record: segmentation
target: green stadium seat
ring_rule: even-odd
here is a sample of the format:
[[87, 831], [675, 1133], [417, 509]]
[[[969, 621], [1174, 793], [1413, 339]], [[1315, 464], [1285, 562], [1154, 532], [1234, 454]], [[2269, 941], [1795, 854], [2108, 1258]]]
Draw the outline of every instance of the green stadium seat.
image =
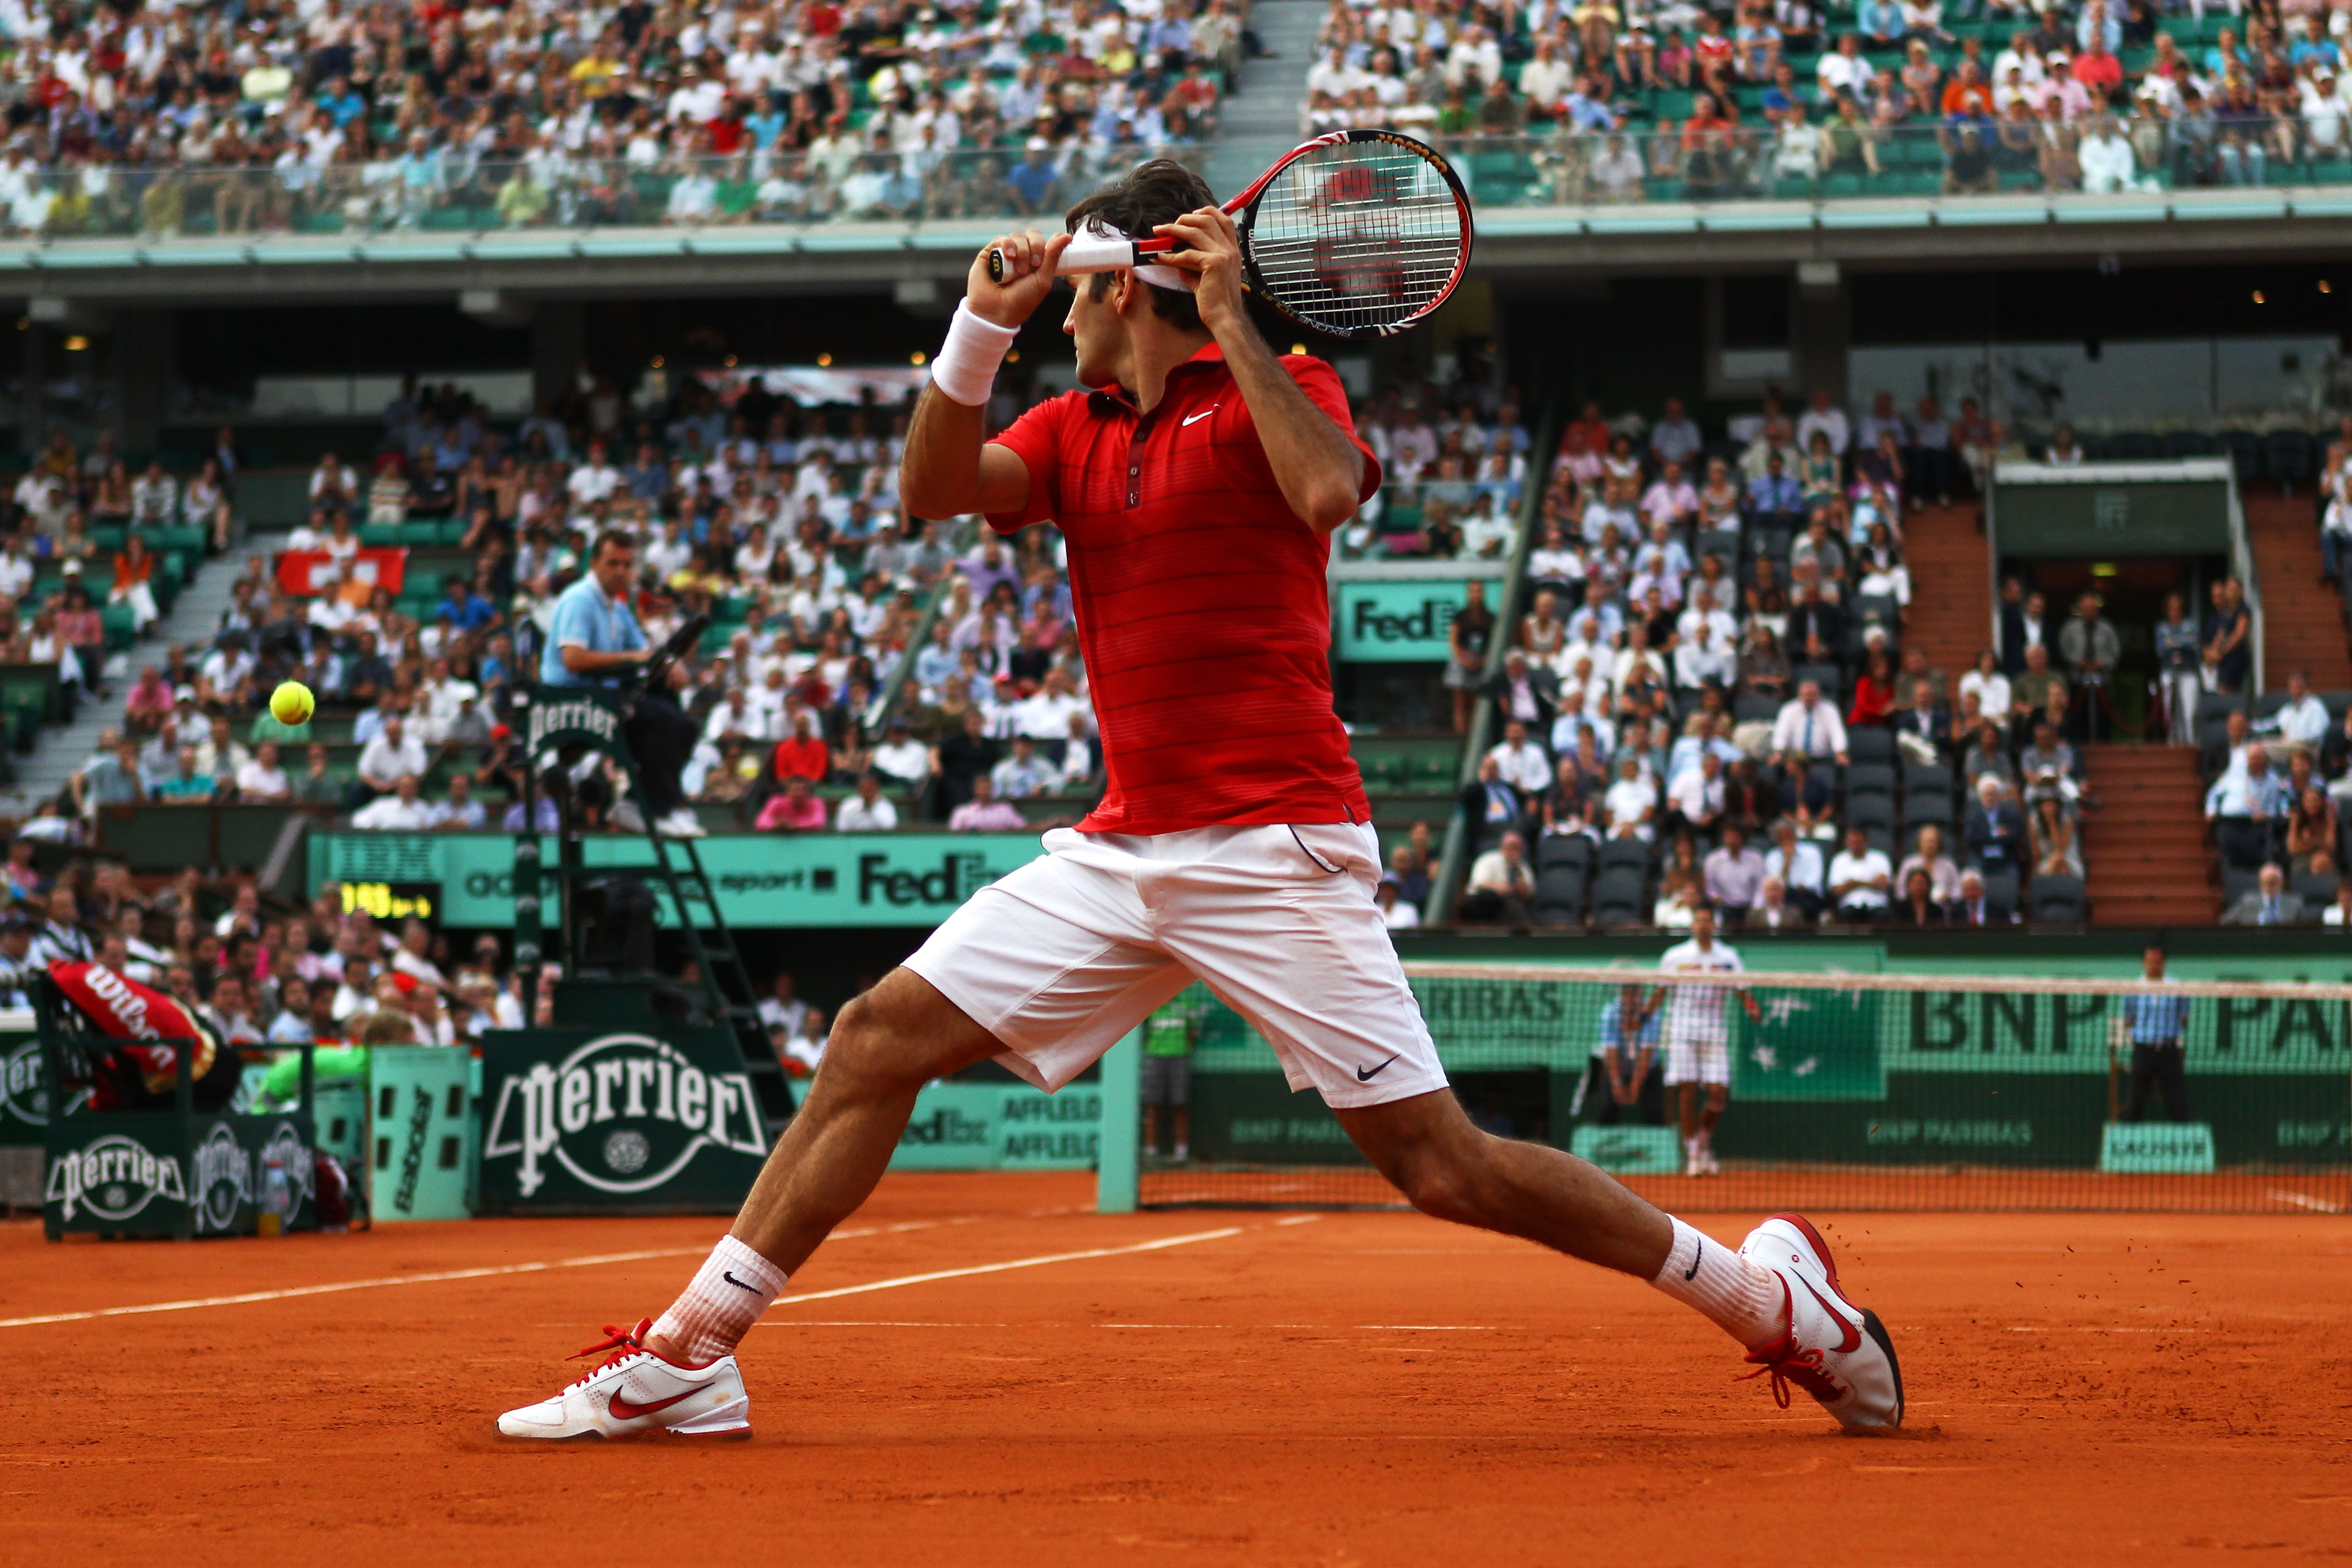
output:
[[440, 521], [436, 519], [412, 519], [400, 525], [398, 543], [410, 548], [433, 548], [438, 545], [440, 539]]
[[362, 546], [370, 548], [390, 548], [398, 546], [401, 542], [401, 524], [369, 522], [361, 525], [360, 537]]
[[2329, 184], [2352, 183], [2352, 161], [2329, 160], [2314, 162], [2307, 166], [2309, 179], [2315, 184]]
[[467, 519], [452, 517], [441, 522], [437, 531], [436, 543], [443, 548], [454, 548], [462, 544], [469, 527]]

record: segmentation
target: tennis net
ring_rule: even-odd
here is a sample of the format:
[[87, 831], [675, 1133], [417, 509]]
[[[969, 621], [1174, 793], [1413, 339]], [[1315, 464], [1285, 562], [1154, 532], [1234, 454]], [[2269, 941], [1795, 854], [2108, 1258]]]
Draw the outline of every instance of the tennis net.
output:
[[[2352, 1209], [2352, 985], [1900, 974], [1745, 973], [1738, 984], [1641, 970], [1419, 962], [1405, 966], [1456, 1092], [1474, 1121], [1491, 1132], [1571, 1149], [1668, 1209], [1688, 1212], [1785, 1207], [1996, 1211], [2049, 1209], [2340, 1213]], [[1289, 1092], [1273, 1051], [1239, 1015], [1196, 984], [1143, 1032], [1156, 1052], [1190, 1041], [1189, 1072], [1143, 1071], [1142, 1099], [1168, 1098], [1171, 1079], [1187, 1077], [1188, 1157], [1172, 1159], [1175, 1106], [1143, 1104], [1132, 1131], [1133, 1198], [1143, 1206], [1397, 1207], [1402, 1197], [1360, 1156], [1319, 1099]], [[1674, 1045], [1706, 1046], [1713, 1028], [1728, 1071], [1728, 1103], [1711, 1138], [1717, 1173], [1688, 1174], [1675, 1090], [1662, 1083]], [[2178, 1029], [2179, 1072], [2134, 1043]], [[1613, 1087], [1599, 1053], [1614, 1049], [1621, 1068]]]

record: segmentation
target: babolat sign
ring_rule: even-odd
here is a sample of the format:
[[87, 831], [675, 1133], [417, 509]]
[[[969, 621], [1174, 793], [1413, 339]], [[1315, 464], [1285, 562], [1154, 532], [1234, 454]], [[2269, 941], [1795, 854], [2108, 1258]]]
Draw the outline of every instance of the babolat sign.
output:
[[300, 1115], [195, 1118], [184, 1124], [173, 1112], [158, 1112], [71, 1116], [51, 1129], [44, 1200], [45, 1227], [52, 1238], [68, 1233], [187, 1237], [253, 1234], [273, 1194], [267, 1177], [273, 1163], [284, 1176], [278, 1200], [288, 1230], [315, 1226], [315, 1170], [309, 1121]]
[[639, 1033], [543, 1028], [485, 1036], [481, 1209], [491, 1214], [571, 1213], [731, 1212], [740, 1205], [769, 1149], [758, 1096], [731, 1037], [715, 1030], [681, 1030], [665, 1039]]

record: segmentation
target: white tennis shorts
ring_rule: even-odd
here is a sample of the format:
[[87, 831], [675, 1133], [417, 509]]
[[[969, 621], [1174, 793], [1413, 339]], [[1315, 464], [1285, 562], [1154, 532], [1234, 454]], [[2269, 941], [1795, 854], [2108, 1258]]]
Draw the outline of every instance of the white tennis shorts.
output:
[[983, 889], [946, 920], [907, 964], [1005, 1046], [996, 1059], [1022, 1079], [1050, 1091], [1066, 1083], [1198, 977], [1272, 1045], [1293, 1091], [1314, 1087], [1332, 1107], [1363, 1107], [1443, 1089], [1447, 1081], [1372, 896], [1380, 873], [1377, 833], [1367, 824], [1208, 827], [1157, 836], [1094, 835], [1057, 828], [1042, 838], [1049, 853]]
[[1663, 1081], [1669, 1086], [1685, 1082], [1728, 1085], [1730, 1079], [1727, 1042], [1723, 1036], [1706, 1037], [1670, 1037], [1665, 1043], [1666, 1064]]

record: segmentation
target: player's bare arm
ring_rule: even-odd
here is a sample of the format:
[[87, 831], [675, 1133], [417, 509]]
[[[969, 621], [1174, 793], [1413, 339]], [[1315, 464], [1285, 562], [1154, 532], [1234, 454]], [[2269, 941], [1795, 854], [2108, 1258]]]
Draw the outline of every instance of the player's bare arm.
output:
[[[926, 386], [911, 421], [902, 460], [901, 496], [910, 515], [937, 519], [970, 512], [1016, 513], [1028, 504], [1030, 478], [1024, 462], [1009, 449], [984, 442], [984, 402], [970, 405], [946, 395], [936, 383]], [[1066, 235], [1047, 237], [1030, 231], [1000, 237], [978, 251], [968, 277], [965, 307], [982, 321], [1003, 329], [1017, 329], [1047, 299], [1055, 281], [1055, 264], [1070, 239]], [[989, 261], [992, 251], [1003, 255], [1005, 279], [1000, 284], [992, 276]]]
[[1319, 532], [1328, 533], [1344, 524], [1359, 506], [1364, 458], [1356, 447], [1303, 393], [1250, 321], [1244, 303], [1243, 257], [1232, 217], [1217, 207], [1205, 207], [1155, 229], [1189, 247], [1168, 253], [1165, 263], [1197, 277], [1195, 298], [1201, 319], [1219, 345], [1249, 411], [1284, 498], [1295, 514]]

